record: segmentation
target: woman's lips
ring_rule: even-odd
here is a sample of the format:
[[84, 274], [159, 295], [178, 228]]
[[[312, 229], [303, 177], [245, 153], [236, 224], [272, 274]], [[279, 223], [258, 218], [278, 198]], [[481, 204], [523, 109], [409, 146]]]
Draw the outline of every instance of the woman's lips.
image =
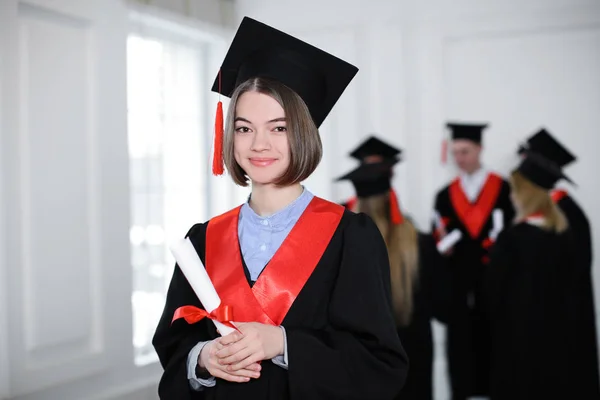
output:
[[261, 167], [266, 167], [274, 163], [277, 159], [273, 158], [251, 158], [249, 159], [250, 163], [254, 166]]

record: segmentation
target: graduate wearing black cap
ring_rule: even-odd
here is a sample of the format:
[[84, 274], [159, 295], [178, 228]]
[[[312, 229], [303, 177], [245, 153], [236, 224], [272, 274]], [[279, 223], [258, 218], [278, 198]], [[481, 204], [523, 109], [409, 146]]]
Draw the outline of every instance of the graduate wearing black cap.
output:
[[[579, 349], [577, 353], [580, 357], [571, 368], [579, 370], [576, 375], [579, 380], [578, 386], [586, 389], [587, 399], [600, 399], [600, 385], [597, 346], [596, 321], [592, 275], [592, 243], [590, 223], [585, 213], [571, 195], [564, 189], [558, 189], [554, 187], [551, 192], [551, 197], [567, 217], [571, 231], [573, 232], [578, 249], [577, 253], [582, 266], [580, 285], [577, 295], [582, 304], [578, 307], [579, 323], [576, 329], [579, 333], [578, 343]], [[562, 169], [574, 162], [577, 158], [546, 129], [542, 128], [530, 137], [526, 141], [519, 149], [519, 154], [525, 156], [529, 153], [538, 154], [553, 162]]]
[[[590, 223], [585, 213], [579, 205], [568, 192], [564, 189], [553, 188], [551, 194], [552, 198], [566, 215], [580, 245], [583, 257], [583, 261], [591, 270], [592, 262], [592, 244]], [[542, 128], [533, 135], [529, 137], [523, 145], [521, 145], [518, 152], [523, 156], [529, 153], [536, 153], [541, 155], [545, 158], [552, 161], [561, 168], [564, 168], [576, 161], [576, 157], [546, 129]]]
[[579, 274], [573, 263], [577, 250], [564, 215], [551, 199], [549, 192], [557, 181], [566, 177], [557, 165], [536, 154], [529, 154], [511, 175], [512, 196], [517, 212], [516, 222], [502, 232], [492, 250], [486, 278], [485, 290], [486, 308], [492, 322], [492, 347], [491, 398], [495, 400], [542, 399], [593, 399], [593, 394], [580, 387], [574, 373], [577, 369], [575, 353], [575, 342], [581, 333], [574, 329], [578, 308], [575, 282]]
[[433, 317], [445, 323], [445, 312], [448, 301], [447, 268], [444, 264], [444, 260], [435, 248], [435, 241], [431, 235], [418, 232], [411, 221], [403, 215], [397, 204], [392, 206], [393, 201], [391, 187], [391, 168], [398, 160], [382, 160], [377, 162], [363, 163], [352, 171], [338, 178], [338, 181], [348, 180], [353, 184], [357, 195], [356, 212], [364, 212], [374, 220], [386, 242], [390, 259], [390, 273], [392, 288], [392, 299], [399, 336], [410, 360], [410, 366], [405, 386], [396, 398], [404, 400], [429, 400], [433, 398], [433, 344], [431, 322]]
[[[390, 174], [392, 173], [391, 169], [396, 163], [400, 161], [402, 150], [393, 146], [374, 136], [370, 136], [350, 152], [350, 156], [358, 161], [362, 164], [367, 164], [384, 162], [390, 166]], [[393, 189], [389, 188], [390, 192], [390, 204], [393, 221], [399, 223], [398, 199]], [[355, 196], [342, 203], [343, 206], [352, 211], [356, 211], [357, 197]]]
[[349, 153], [351, 157], [361, 162], [376, 162], [378, 161], [396, 159], [402, 156], [402, 150], [372, 135], [359, 144], [356, 148]]
[[[160, 399], [179, 400], [272, 399], [393, 399], [403, 386], [408, 367], [406, 355], [396, 332], [391, 303], [389, 262], [384, 240], [369, 216], [351, 213], [339, 205], [314, 196], [300, 184], [317, 168], [322, 152], [318, 129], [356, 73], [356, 67], [306, 43], [250, 18], [243, 18], [212, 89], [231, 99], [224, 130], [221, 104], [217, 109], [213, 171], [217, 176], [227, 170], [237, 185], [252, 185], [252, 193], [247, 202], [205, 223], [194, 225], [187, 236], [194, 246], [220, 299], [220, 305], [209, 313], [205, 311], [180, 268], [176, 266], [167, 296], [166, 304], [153, 343], [165, 372], [158, 387]], [[220, 335], [209, 318], [238, 329]]]
[[480, 160], [482, 134], [488, 124], [447, 123], [451, 133], [453, 155], [461, 175], [436, 194], [433, 231], [438, 241], [438, 249], [446, 254], [452, 274], [452, 299], [447, 331], [447, 355], [453, 400], [463, 400], [472, 396], [486, 396], [489, 391], [490, 341], [489, 323], [481, 304], [481, 293], [482, 277], [488, 262], [489, 250], [500, 231], [512, 221], [514, 211], [509, 198], [510, 189], [507, 181], [482, 166]]

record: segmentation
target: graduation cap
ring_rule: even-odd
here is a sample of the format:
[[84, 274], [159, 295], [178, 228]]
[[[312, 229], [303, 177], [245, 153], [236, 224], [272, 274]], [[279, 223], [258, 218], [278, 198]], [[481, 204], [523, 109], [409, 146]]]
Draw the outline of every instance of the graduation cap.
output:
[[549, 132], [546, 129], [542, 128], [528, 139], [519, 149], [519, 154], [524, 154], [530, 152], [537, 153], [547, 159], [552, 161], [562, 168], [576, 160], [576, 157], [566, 148]]
[[[285, 85], [298, 94], [307, 106], [316, 127], [320, 126], [357, 72], [358, 68], [328, 53], [276, 29], [248, 17], [244, 17], [231, 44], [212, 87], [212, 91], [230, 97], [238, 85], [251, 78], [258, 77], [272, 79]], [[215, 127], [215, 156], [213, 160], [213, 173], [219, 175], [223, 173], [222, 150], [222, 138], [223, 114], [221, 101], [218, 103]]]
[[350, 172], [336, 179], [338, 181], [349, 180], [354, 186], [357, 196], [363, 198], [385, 193], [389, 192], [391, 185], [392, 167], [398, 162], [397, 158], [376, 163], [363, 163]]
[[248, 17], [244, 17], [221, 66], [220, 73], [215, 79], [212, 90], [229, 97], [238, 85], [253, 77], [262, 77], [275, 80], [287, 86], [299, 95], [306, 104], [317, 127], [321, 125], [339, 98], [358, 71], [358, 68], [320, 49], [283, 32]]
[[362, 162], [371, 157], [379, 157], [383, 159], [393, 159], [400, 156], [402, 150], [388, 144], [374, 136], [370, 136], [358, 146], [350, 153], [350, 156]]
[[564, 179], [572, 183], [574, 182], [563, 173], [559, 165], [551, 161], [536, 153], [526, 153], [526, 157], [521, 162], [517, 169], [522, 175], [535, 184], [545, 189], [551, 190], [559, 180]]
[[474, 142], [480, 144], [482, 140], [482, 133], [484, 129], [488, 127], [488, 124], [461, 123], [456, 123], [450, 122], [446, 125], [451, 131], [451, 136], [452, 140], [466, 139]]

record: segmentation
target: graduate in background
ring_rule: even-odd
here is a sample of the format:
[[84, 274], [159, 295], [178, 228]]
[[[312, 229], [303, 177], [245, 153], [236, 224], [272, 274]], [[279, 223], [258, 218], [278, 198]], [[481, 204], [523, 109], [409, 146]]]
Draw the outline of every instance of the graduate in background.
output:
[[[384, 161], [395, 161], [392, 165], [400, 161], [401, 154], [402, 150], [395, 147], [374, 136], [370, 136], [359, 145], [355, 149], [351, 151], [350, 156], [358, 161], [362, 164], [378, 163]], [[357, 197], [355, 196], [342, 203], [343, 206], [352, 211], [356, 211], [357, 201]], [[396, 194], [393, 189], [390, 188], [390, 205], [392, 208], [392, 212], [398, 208], [398, 200]]]
[[488, 263], [489, 250], [500, 231], [511, 222], [514, 216], [514, 210], [509, 197], [509, 185], [503, 178], [484, 167], [480, 161], [482, 134], [487, 125], [483, 124], [448, 123], [452, 137], [452, 153], [461, 175], [439, 192], [435, 198], [433, 231], [440, 245], [449, 248], [444, 250], [452, 278], [452, 294], [447, 330], [447, 355], [453, 400], [463, 400], [473, 396], [486, 396], [489, 391], [490, 338], [489, 324], [481, 304], [483, 275]]
[[[577, 239], [578, 243], [581, 247], [583, 262], [591, 268], [593, 255], [590, 223], [585, 213], [571, 195], [564, 189], [553, 188], [551, 192], [551, 197], [566, 215]], [[533, 135], [529, 137], [523, 145], [521, 145], [518, 151], [520, 155], [524, 156], [529, 152], [540, 154], [545, 158], [555, 163], [562, 169], [576, 161], [576, 157], [548, 131], [542, 128]]]
[[398, 160], [390, 159], [372, 163], [363, 164], [337, 180], [350, 180], [356, 191], [357, 197], [356, 212], [365, 213], [373, 219], [383, 236], [387, 246], [390, 263], [390, 272], [394, 313], [400, 338], [409, 358], [410, 366], [405, 386], [397, 398], [404, 400], [432, 400], [433, 390], [432, 370], [433, 366], [433, 345], [431, 321], [434, 317], [444, 323], [448, 298], [447, 266], [443, 265], [444, 260], [436, 249], [435, 241], [431, 235], [420, 233], [409, 219], [403, 215], [398, 205], [392, 206], [391, 193], [391, 183], [392, 167]]
[[321, 50], [266, 25], [246, 17], [241, 24], [222, 65], [212, 90], [231, 97], [222, 143], [217, 128], [214, 170], [217, 175], [223, 172], [223, 160], [234, 182], [242, 186], [252, 185], [252, 192], [247, 203], [207, 222], [193, 226], [188, 234], [221, 299], [221, 312], [213, 312], [211, 317], [227, 321], [224, 311], [230, 306], [237, 331], [221, 337], [207, 318], [187, 324], [184, 306], [202, 307], [180, 269], [176, 266], [168, 292], [165, 308], [154, 337], [153, 343], [164, 371], [159, 387], [160, 398], [181, 400], [198, 399], [216, 400], [235, 399], [329, 399], [334, 400], [393, 399], [403, 386], [408, 367], [406, 356], [396, 332], [391, 303], [389, 262], [384, 240], [369, 216], [351, 213], [341, 206], [316, 197], [300, 184], [317, 168], [322, 152], [318, 129], [357, 71], [355, 67]]
[[[577, 353], [580, 357], [572, 367], [578, 369], [579, 385], [587, 388], [588, 399], [600, 399], [600, 388], [597, 345], [596, 320], [592, 274], [592, 243], [590, 223], [585, 213], [569, 193], [564, 189], [558, 189], [554, 187], [550, 193], [552, 200], [556, 203], [566, 216], [574, 236], [577, 247], [577, 255], [580, 259], [582, 266], [579, 291], [581, 303], [577, 310], [579, 317], [578, 323], [574, 328], [578, 333], [577, 342], [580, 348]], [[518, 153], [525, 157], [528, 152], [536, 153], [555, 163], [561, 169], [573, 163], [577, 158], [547, 130], [542, 128], [528, 139], [519, 149]]]
[[566, 218], [552, 200], [549, 192], [558, 180], [566, 178], [556, 165], [536, 154], [529, 154], [511, 175], [512, 198], [517, 212], [516, 222], [501, 233], [491, 253], [491, 259], [486, 278], [486, 306], [492, 322], [492, 345], [491, 400], [567, 399], [592, 399], [574, 380], [575, 358], [573, 354], [573, 344], [579, 334], [572, 328], [578, 295], [575, 284], [578, 274], [575, 262], [577, 254], [577, 249]]

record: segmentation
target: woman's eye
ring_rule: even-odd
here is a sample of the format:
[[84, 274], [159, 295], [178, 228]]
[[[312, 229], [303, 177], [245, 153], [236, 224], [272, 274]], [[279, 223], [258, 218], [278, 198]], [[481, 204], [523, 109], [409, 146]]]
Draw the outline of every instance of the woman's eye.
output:
[[276, 127], [274, 130], [277, 132], [287, 132], [287, 128], [283, 126], [279, 126], [281, 127]]
[[241, 126], [243, 127], [239, 127], [235, 129], [235, 132], [240, 133], [247, 133], [251, 130], [247, 127]]

